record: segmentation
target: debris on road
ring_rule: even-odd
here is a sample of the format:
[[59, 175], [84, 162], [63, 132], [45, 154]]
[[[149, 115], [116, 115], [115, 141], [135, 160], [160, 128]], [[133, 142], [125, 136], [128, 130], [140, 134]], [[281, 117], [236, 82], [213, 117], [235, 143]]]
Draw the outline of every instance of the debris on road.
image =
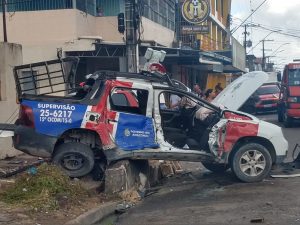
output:
[[27, 161], [12, 161], [7, 163], [9, 164], [16, 165], [20, 165], [18, 166], [13, 168], [9, 168], [5, 170], [6, 169], [0, 169], [0, 178], [7, 178], [15, 175], [19, 173], [23, 172], [27, 170], [35, 170], [30, 168], [32, 168], [36, 166], [40, 165], [45, 162], [43, 159], [39, 159], [31, 163], [27, 163]]
[[300, 177], [300, 174], [283, 174], [279, 175], [271, 175], [272, 178], [289, 178]]
[[251, 219], [250, 222], [253, 223], [263, 223], [264, 222], [264, 218], [253, 218], [255, 219]]
[[124, 201], [123, 203], [118, 204], [115, 210], [116, 213], [121, 213], [119, 214], [123, 213], [130, 208], [134, 206], [134, 205], [133, 203]]
[[164, 161], [161, 165], [160, 163], [161, 172], [162, 170], [162, 175], [165, 177], [169, 177], [179, 173], [182, 173], [183, 171], [182, 167], [178, 161]]
[[125, 201], [127, 202], [136, 203], [142, 199], [142, 198], [139, 193], [134, 187], [132, 190], [126, 191], [120, 193], [120, 197]]

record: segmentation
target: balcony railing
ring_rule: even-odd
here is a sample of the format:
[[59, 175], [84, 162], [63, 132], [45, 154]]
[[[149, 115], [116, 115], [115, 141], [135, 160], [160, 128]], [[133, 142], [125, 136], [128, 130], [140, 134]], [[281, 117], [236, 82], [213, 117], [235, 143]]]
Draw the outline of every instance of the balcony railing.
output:
[[64, 9], [68, 9], [73, 8], [73, 1], [71, 0], [26, 0], [22, 1], [16, 0], [7, 0], [7, 11], [11, 12], [20, 11], [30, 11], [49, 10]]
[[71, 9], [76, 7], [79, 10], [92, 15], [96, 16], [96, 1], [86, 0], [32, 0], [26, 0], [22, 1], [16, 0], [7, 0], [7, 12], [30, 11], [52, 10], [65, 9]]
[[[71, 9], [75, 8], [81, 11], [89, 14], [95, 16], [117, 16], [121, 12], [125, 12], [125, 0], [7, 0], [7, 11], [10, 12], [31, 11], [52, 10], [67, 9]], [[148, 18], [153, 21], [162, 25], [163, 26], [173, 30], [175, 29], [175, 0], [140, 0], [136, 10], [137, 10], [140, 15]]]

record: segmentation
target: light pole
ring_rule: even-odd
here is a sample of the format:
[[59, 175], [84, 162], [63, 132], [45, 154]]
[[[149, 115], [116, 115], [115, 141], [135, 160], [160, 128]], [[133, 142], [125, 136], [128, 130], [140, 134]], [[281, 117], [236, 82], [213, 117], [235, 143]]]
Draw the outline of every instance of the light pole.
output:
[[265, 48], [265, 42], [270, 41], [275, 41], [273, 40], [268, 40], [264, 39], [262, 40], [261, 40], [263, 48], [262, 51], [262, 71], [265, 71], [266, 63]]

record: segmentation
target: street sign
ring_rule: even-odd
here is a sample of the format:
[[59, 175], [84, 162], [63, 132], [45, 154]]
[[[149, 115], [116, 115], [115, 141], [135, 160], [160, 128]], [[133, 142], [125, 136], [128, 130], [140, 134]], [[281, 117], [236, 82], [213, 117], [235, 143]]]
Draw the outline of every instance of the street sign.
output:
[[197, 33], [204, 34], [208, 34], [209, 32], [209, 26], [205, 25], [198, 25], [196, 26], [181, 26], [181, 30], [183, 34], [193, 34]]

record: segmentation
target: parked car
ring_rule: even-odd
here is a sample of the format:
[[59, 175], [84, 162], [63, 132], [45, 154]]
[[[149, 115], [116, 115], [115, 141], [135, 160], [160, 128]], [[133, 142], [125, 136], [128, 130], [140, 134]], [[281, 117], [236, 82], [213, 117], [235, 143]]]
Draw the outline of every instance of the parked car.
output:
[[[103, 71], [96, 71], [93, 76], [95, 81], [85, 96], [79, 99], [74, 96], [65, 97], [56, 93], [67, 86], [57, 82], [47, 82], [48, 86], [37, 83], [26, 89], [22, 80], [22, 70], [36, 71], [31, 81], [45, 83], [44, 79], [51, 78], [51, 68], [52, 62], [19, 66], [15, 68], [15, 75], [20, 106], [20, 116], [14, 129], [13, 143], [15, 148], [32, 155], [50, 158], [66, 172], [70, 177], [79, 177], [88, 174], [94, 167], [96, 158], [107, 164], [122, 159], [148, 159], [173, 160], [202, 162], [207, 169], [217, 172], [226, 171], [229, 167], [240, 180], [247, 182], [255, 182], [260, 181], [266, 177], [270, 171], [273, 164], [282, 162], [288, 149], [288, 145], [280, 127], [260, 120], [252, 115], [236, 111], [254, 91], [266, 81], [267, 75], [262, 72], [252, 72], [244, 75], [232, 83], [216, 97], [214, 101], [210, 103], [179, 87], [170, 80], [169, 76], [145, 72], [138, 74]], [[181, 99], [179, 110], [173, 110], [167, 107], [161, 107], [161, 98], [167, 103], [171, 95], [178, 95]], [[129, 104], [125, 104], [119, 98], [115, 99], [116, 94], [123, 94]], [[44, 74], [37, 70], [41, 67], [48, 67], [41, 70], [47, 73], [46, 78], [39, 78]], [[63, 66], [53, 66], [56, 75], [54, 79], [58, 79], [57, 70]], [[63, 79], [67, 76], [62, 69]], [[136, 102], [128, 100], [134, 97]], [[39, 89], [32, 93], [32, 88]], [[6, 125], [2, 125], [0, 129], [4, 129]], [[30, 94], [26, 93], [30, 89]]]
[[255, 92], [246, 102], [242, 107], [241, 110], [246, 112], [255, 114], [259, 112], [274, 111], [276, 111], [278, 106], [280, 90], [279, 86], [276, 82], [274, 83], [266, 83], [264, 84], [260, 87]]

